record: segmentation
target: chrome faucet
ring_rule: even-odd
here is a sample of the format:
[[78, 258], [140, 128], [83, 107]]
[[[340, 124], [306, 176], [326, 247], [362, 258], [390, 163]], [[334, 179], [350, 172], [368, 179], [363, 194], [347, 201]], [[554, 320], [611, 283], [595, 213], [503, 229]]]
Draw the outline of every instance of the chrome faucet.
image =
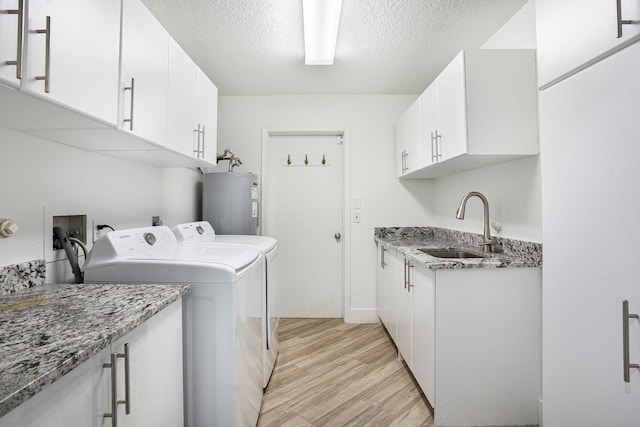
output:
[[491, 237], [490, 233], [489, 220], [489, 205], [488, 201], [484, 195], [479, 192], [473, 191], [466, 194], [462, 199], [460, 205], [457, 210], [456, 215], [457, 219], [463, 220], [465, 215], [465, 210], [466, 204], [469, 198], [473, 196], [476, 196], [482, 200], [484, 207], [484, 229], [483, 238], [484, 240], [482, 245], [484, 253], [492, 252], [492, 246], [498, 246], [496, 239]]

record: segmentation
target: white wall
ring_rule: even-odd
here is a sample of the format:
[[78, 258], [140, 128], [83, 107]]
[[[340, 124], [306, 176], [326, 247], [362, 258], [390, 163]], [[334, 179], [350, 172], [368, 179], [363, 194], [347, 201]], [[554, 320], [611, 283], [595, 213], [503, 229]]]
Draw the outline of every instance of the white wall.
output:
[[[151, 216], [161, 215], [162, 204], [161, 199], [163, 180], [162, 169], [81, 150], [41, 139], [0, 127], [0, 217], [12, 218], [20, 228], [16, 235], [10, 238], [0, 238], [0, 266], [8, 265], [36, 259], [44, 259], [44, 247], [45, 233], [52, 234], [52, 229], [45, 230], [44, 208], [53, 205], [62, 214], [68, 206], [71, 214], [79, 213], [75, 207], [86, 206], [96, 223], [106, 223], [116, 228], [126, 228], [151, 225]], [[61, 276], [48, 270], [48, 276]]]
[[272, 129], [349, 127], [350, 131], [350, 162], [345, 167], [350, 176], [350, 197], [361, 197], [361, 223], [351, 224], [351, 259], [350, 296], [352, 309], [370, 310], [376, 307], [375, 280], [375, 246], [373, 242], [373, 229], [377, 226], [412, 225], [427, 225], [433, 222], [430, 207], [432, 182], [424, 181], [403, 182], [396, 178], [395, 161], [394, 122], [417, 96], [411, 95], [326, 96], [271, 96], [261, 97], [235, 96], [219, 97], [219, 129], [218, 146], [220, 151], [230, 147], [243, 161], [242, 171], [255, 173], [261, 176], [261, 140], [263, 127]]

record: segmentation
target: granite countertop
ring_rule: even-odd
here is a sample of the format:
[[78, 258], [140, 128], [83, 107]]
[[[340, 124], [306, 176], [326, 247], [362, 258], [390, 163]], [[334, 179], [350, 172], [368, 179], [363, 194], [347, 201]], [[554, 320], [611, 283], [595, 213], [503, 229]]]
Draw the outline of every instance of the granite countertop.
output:
[[189, 285], [88, 285], [41, 285], [23, 291], [0, 296], [0, 416], [4, 415], [40, 391], [47, 385], [55, 381], [154, 315], [189, 291]]
[[[415, 263], [431, 269], [506, 268], [540, 267], [542, 263], [542, 245], [538, 243], [497, 237], [498, 242], [502, 247], [503, 253], [483, 254], [481, 245], [483, 235], [433, 227], [381, 227], [375, 229], [374, 238], [377, 243], [382, 245], [387, 249], [406, 257]], [[434, 257], [422, 252], [417, 248], [442, 249], [461, 249], [483, 256], [483, 258], [459, 258], [447, 259]]]

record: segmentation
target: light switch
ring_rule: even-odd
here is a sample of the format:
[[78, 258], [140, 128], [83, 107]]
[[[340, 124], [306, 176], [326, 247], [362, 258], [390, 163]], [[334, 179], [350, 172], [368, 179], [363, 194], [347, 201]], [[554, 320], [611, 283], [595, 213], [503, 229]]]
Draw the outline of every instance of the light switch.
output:
[[360, 209], [353, 209], [353, 213], [352, 211], [353, 217], [353, 223], [360, 223], [361, 221], [360, 213]]

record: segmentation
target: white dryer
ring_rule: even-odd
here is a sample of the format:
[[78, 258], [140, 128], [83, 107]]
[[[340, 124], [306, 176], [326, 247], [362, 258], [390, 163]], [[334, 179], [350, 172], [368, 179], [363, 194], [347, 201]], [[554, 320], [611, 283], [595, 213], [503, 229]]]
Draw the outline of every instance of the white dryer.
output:
[[217, 235], [209, 222], [205, 221], [194, 222], [179, 224], [172, 228], [179, 244], [183, 246], [190, 245], [202, 245], [206, 246], [215, 245], [236, 245], [254, 247], [260, 250], [265, 259], [263, 277], [262, 295], [263, 303], [263, 343], [262, 347], [263, 359], [263, 387], [266, 388], [273, 371], [278, 352], [278, 331], [279, 317], [277, 313], [277, 265], [278, 243], [275, 238], [265, 236], [247, 235]]
[[261, 291], [264, 260], [259, 250], [250, 247], [222, 245], [208, 247], [179, 245], [172, 231], [165, 226], [113, 231], [94, 242], [85, 267], [85, 283], [189, 283], [192, 289], [183, 299], [183, 342], [185, 397], [185, 425], [189, 427], [212, 426], [256, 426], [263, 394], [262, 345], [262, 306]]

